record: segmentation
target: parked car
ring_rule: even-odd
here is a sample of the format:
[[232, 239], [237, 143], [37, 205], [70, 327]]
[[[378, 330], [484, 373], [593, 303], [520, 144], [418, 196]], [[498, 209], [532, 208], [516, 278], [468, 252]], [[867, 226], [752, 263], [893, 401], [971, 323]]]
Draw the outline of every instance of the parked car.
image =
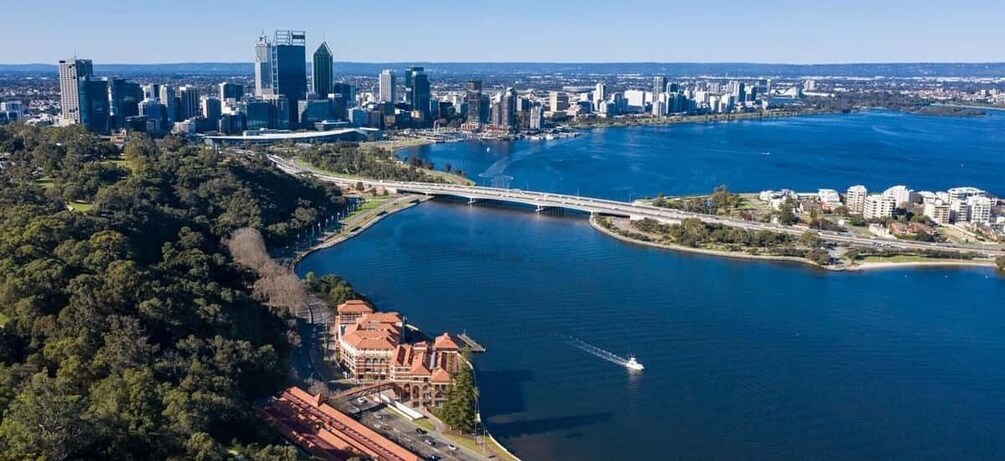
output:
[[428, 438], [423, 440], [424, 443], [431, 447], [434, 447], [436, 444], [434, 440]]
[[458, 448], [458, 447], [452, 444], [451, 444], [447, 446], [448, 449], [452, 451], [456, 451]]
[[423, 435], [427, 434], [427, 431], [421, 428], [416, 428], [415, 431], [418, 434]]

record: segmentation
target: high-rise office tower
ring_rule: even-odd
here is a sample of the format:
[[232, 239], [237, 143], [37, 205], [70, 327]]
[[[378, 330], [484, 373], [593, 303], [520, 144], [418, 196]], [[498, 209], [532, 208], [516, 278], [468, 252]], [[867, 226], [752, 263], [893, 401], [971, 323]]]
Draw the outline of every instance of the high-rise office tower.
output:
[[100, 79], [90, 76], [78, 77], [78, 105], [79, 122], [93, 132], [104, 134], [109, 132], [110, 113], [109, 104], [109, 83], [107, 79]]
[[655, 101], [659, 94], [667, 91], [667, 78], [662, 76], [654, 76], [653, 91], [653, 97]]
[[200, 103], [202, 116], [205, 120], [205, 128], [209, 130], [215, 130], [222, 114], [222, 104], [220, 99], [209, 97], [202, 97]]
[[111, 126], [114, 128], [122, 128], [127, 117], [138, 115], [139, 111], [138, 105], [144, 99], [142, 87], [137, 83], [120, 78], [113, 78], [109, 80], [110, 112], [112, 117]]
[[392, 104], [396, 102], [396, 91], [395, 87], [396, 83], [396, 77], [393, 71], [389, 69], [386, 69], [381, 72], [379, 80], [379, 102], [388, 102]]
[[201, 114], [199, 93], [197, 89], [191, 86], [186, 85], [178, 88], [177, 94], [179, 99], [178, 114], [178, 120], [186, 120], [192, 118], [198, 118]]
[[[272, 68], [273, 93], [285, 98], [287, 102], [287, 107], [296, 107], [299, 100], [306, 99], [307, 87], [306, 58], [306, 44], [305, 31], [276, 30], [271, 47], [270, 61]], [[297, 126], [298, 118], [295, 110], [288, 111], [289, 126]]]
[[83, 77], [89, 77], [93, 75], [93, 65], [91, 60], [68, 59], [59, 61], [60, 94], [61, 104], [61, 124], [72, 124], [81, 123], [80, 108], [80, 90], [79, 79]]
[[244, 89], [242, 85], [229, 82], [223, 82], [219, 84], [219, 99], [222, 101], [226, 101], [227, 99], [240, 100], [244, 93]]
[[167, 85], [162, 85], [160, 89], [160, 94], [159, 98], [161, 103], [165, 106], [166, 123], [169, 125], [178, 119], [177, 109], [178, 105], [176, 99], [175, 90]]
[[604, 83], [598, 83], [593, 94], [593, 100], [594, 110], [598, 109], [601, 102], [605, 101], [607, 96], [606, 93], [606, 87]]
[[271, 49], [270, 44], [263, 32], [256, 43], [255, 50], [255, 96], [261, 96], [272, 89], [272, 69], [270, 61], [271, 57]]
[[467, 116], [467, 122], [473, 122], [484, 123], [485, 121], [482, 117], [483, 110], [481, 106], [482, 102], [482, 80], [469, 80], [466, 85], [465, 103], [466, 101], [468, 109]]
[[430, 90], [430, 85], [426, 74], [423, 67], [410, 67], [406, 69], [406, 102], [411, 106], [413, 110], [418, 110], [423, 114], [423, 118], [428, 118], [429, 112]]
[[333, 55], [326, 42], [322, 42], [313, 55], [312, 60], [312, 91], [322, 97], [326, 97], [333, 89]]

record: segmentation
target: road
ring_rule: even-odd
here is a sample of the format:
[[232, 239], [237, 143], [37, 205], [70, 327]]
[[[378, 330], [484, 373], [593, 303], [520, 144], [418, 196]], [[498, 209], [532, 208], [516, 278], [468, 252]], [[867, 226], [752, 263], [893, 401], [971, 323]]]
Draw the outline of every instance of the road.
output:
[[[429, 183], [350, 179], [342, 178], [303, 168], [278, 156], [268, 155], [269, 159], [281, 170], [292, 175], [310, 174], [320, 180], [341, 184], [353, 184], [360, 182], [372, 186], [379, 186], [401, 192], [460, 197], [472, 200], [490, 200], [524, 204], [538, 207], [538, 209], [553, 208], [562, 208], [582, 211], [587, 213], [627, 217], [634, 219], [651, 218], [661, 222], [679, 222], [684, 219], [695, 218], [707, 223], [736, 227], [747, 230], [760, 230], [795, 235], [802, 235], [808, 229], [777, 224], [745, 220], [739, 218], [716, 216], [657, 207], [649, 205], [594, 198], [551, 193], [487, 187]], [[831, 231], [822, 231], [817, 234], [825, 241], [840, 244], [862, 246], [881, 245], [885, 247], [907, 250], [936, 250], [958, 252], [975, 252], [988, 256], [1005, 256], [1005, 250], [997, 246], [989, 246], [879, 239]]]
[[[435, 431], [429, 431], [424, 434], [417, 433], [418, 426], [402, 417], [382, 404], [371, 407], [362, 413], [362, 422], [377, 429], [378, 431], [427, 459], [433, 459], [430, 455], [446, 460], [483, 461], [490, 458], [460, 446], [455, 446], [455, 450], [448, 448], [454, 443]], [[426, 444], [426, 440], [431, 440], [433, 445]]]

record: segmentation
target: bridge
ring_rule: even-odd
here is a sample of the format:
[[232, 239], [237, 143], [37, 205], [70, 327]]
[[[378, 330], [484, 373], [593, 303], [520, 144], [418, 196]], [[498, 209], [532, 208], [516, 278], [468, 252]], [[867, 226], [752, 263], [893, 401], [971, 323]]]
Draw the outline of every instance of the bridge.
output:
[[[717, 216], [658, 207], [644, 204], [562, 194], [511, 189], [438, 183], [387, 181], [339, 177], [304, 168], [278, 156], [269, 154], [269, 159], [281, 170], [292, 175], [307, 174], [323, 181], [349, 185], [361, 182], [366, 186], [382, 187], [392, 192], [421, 194], [429, 196], [444, 196], [468, 199], [470, 204], [481, 200], [531, 205], [541, 212], [550, 208], [575, 210], [595, 215], [621, 217], [636, 219], [650, 218], [663, 223], [678, 223], [685, 219], [692, 218], [711, 224], [716, 224], [754, 231], [760, 230], [799, 236], [808, 229], [772, 223], [766, 223], [731, 217]], [[887, 247], [908, 250], [934, 250], [960, 252], [973, 252], [987, 256], [1005, 256], [1005, 248], [987, 246], [879, 239], [832, 231], [819, 231], [818, 236], [825, 241], [847, 245], [870, 246], [881, 244]]]

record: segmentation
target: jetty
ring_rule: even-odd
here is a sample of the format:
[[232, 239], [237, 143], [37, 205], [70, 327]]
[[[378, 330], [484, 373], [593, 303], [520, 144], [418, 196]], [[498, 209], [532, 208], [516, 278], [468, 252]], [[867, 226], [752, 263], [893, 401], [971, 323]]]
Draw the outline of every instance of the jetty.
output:
[[458, 338], [465, 343], [464, 348], [474, 353], [483, 353], [487, 350], [485, 348], [464, 332], [458, 334]]

